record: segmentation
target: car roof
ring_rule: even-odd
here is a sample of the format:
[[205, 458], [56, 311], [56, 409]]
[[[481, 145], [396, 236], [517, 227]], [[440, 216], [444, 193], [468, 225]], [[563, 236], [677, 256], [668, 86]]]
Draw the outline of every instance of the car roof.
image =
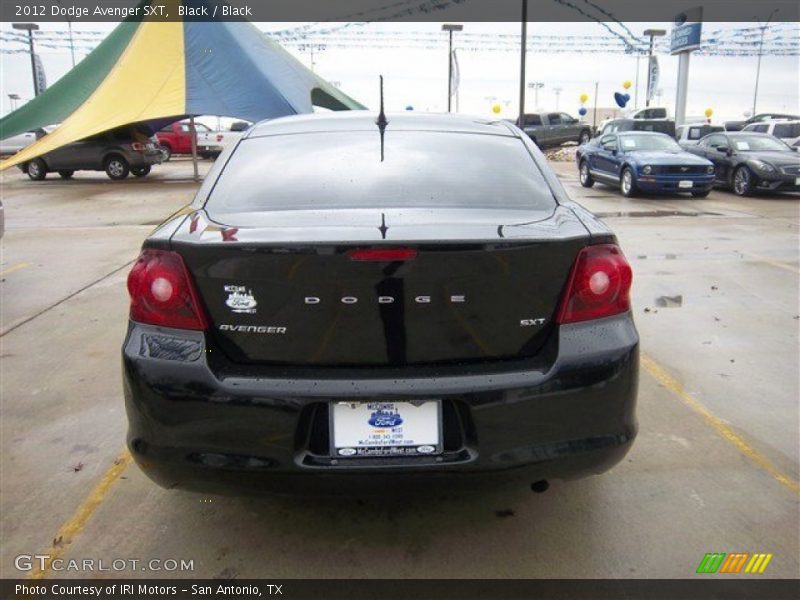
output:
[[653, 131], [634, 130], [632, 131], [618, 131], [613, 133], [618, 135], [635, 136], [650, 136], [655, 135], [660, 136], [673, 137], [665, 133]]
[[[250, 130], [246, 137], [250, 138], [279, 135], [310, 133], [356, 131], [378, 131], [377, 121], [378, 114], [374, 112], [357, 110], [292, 116], [258, 122]], [[398, 113], [388, 113], [386, 131], [438, 131], [443, 132], [484, 134], [519, 137], [514, 127], [503, 119], [499, 118], [494, 119], [470, 116], [429, 113], [419, 113], [409, 111]]]
[[775, 137], [769, 134], [760, 132], [750, 131], [734, 131], [730, 132], [726, 131], [724, 132], [718, 132], [734, 137], [745, 135], [749, 137], [755, 136], [760, 137], [768, 137], [770, 138]]

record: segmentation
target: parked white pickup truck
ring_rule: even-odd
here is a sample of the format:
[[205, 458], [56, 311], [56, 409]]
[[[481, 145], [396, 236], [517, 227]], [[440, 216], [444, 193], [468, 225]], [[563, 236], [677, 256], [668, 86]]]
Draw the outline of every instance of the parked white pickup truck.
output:
[[197, 128], [197, 142], [198, 154], [204, 158], [216, 158], [225, 148], [238, 142], [244, 132], [250, 127], [250, 123], [243, 121], [236, 121], [231, 126], [230, 130], [224, 131], [204, 131], [200, 128]]

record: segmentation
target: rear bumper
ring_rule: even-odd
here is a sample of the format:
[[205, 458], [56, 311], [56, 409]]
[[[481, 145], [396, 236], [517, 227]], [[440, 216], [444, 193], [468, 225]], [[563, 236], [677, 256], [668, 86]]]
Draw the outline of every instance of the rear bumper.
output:
[[146, 152], [134, 154], [131, 161], [131, 166], [136, 167], [149, 166], [162, 163], [163, 155], [158, 149]]
[[[308, 492], [345, 492], [406, 488], [424, 489], [437, 484], [473, 487], [482, 482], [577, 478], [605, 471], [624, 458], [637, 432], [635, 411], [638, 377], [638, 337], [630, 313], [593, 322], [561, 326], [551, 345], [548, 364], [522, 364], [430, 372], [386, 373], [373, 369], [357, 377], [349, 371], [319, 373], [325, 378], [278, 372], [245, 373], [208, 350], [204, 334], [131, 324], [123, 349], [123, 372], [126, 407], [129, 419], [128, 445], [135, 459], [146, 474], [162, 486], [221, 492], [244, 490], [285, 493]], [[445, 452], [439, 457], [335, 460], [325, 448], [328, 401], [374, 399], [441, 399], [450, 417], [445, 417]]]

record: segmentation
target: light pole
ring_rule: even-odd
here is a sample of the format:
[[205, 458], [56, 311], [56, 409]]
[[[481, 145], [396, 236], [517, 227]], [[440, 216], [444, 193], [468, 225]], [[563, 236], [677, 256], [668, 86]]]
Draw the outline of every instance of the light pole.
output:
[[521, 47], [520, 66], [519, 97], [519, 109], [518, 126], [522, 127], [524, 122], [526, 78], [526, 61], [527, 39], [527, 0], [522, 0], [521, 25]]
[[779, 11], [776, 7], [769, 15], [765, 24], [759, 26], [761, 31], [758, 56], [757, 69], [752, 113], [755, 117], [756, 111], [757, 99], [760, 75], [760, 71], [764, 36], [765, 32], [768, 27], [771, 20], [775, 13]]
[[448, 113], [451, 112], [452, 90], [452, 72], [453, 62], [452, 58], [453, 48], [453, 31], [463, 31], [463, 25], [457, 24], [442, 24], [442, 30], [449, 33], [448, 71], [448, 92], [447, 109]]
[[545, 84], [542, 82], [532, 82], [528, 83], [528, 88], [534, 89], [535, 97], [535, 103], [534, 110], [538, 110], [539, 105], [538, 100], [538, 93], [540, 89], [544, 87]]
[[[72, 64], [73, 68], [75, 65], [75, 58], [73, 38], [72, 27], [71, 19], [69, 17], [65, 17], [68, 23], [70, 46]], [[64, 6], [61, 0], [55, 0], [60, 6], [64, 7]]]
[[17, 102], [20, 100], [20, 96], [17, 94], [13, 93], [9, 93], [8, 96], [11, 104], [12, 110], [16, 110], [17, 106]]
[[37, 75], [36, 72], [34, 48], [33, 35], [32, 31], [40, 29], [38, 25], [33, 23], [12, 23], [12, 27], [15, 29], [28, 31], [30, 56], [34, 89], [34, 97], [38, 96], [39, 92]]
[[560, 92], [561, 92], [563, 88], [559, 87], [554, 87], [553, 89], [555, 93], [556, 99], [556, 100], [555, 108], [557, 112], [559, 108]]
[[651, 63], [652, 63], [654, 44], [654, 38], [666, 35], [666, 30], [660, 29], [647, 29], [643, 32], [645, 36], [649, 36], [648, 67], [647, 85], [645, 99], [645, 106], [649, 108], [650, 102], [650, 91], [652, 71]]

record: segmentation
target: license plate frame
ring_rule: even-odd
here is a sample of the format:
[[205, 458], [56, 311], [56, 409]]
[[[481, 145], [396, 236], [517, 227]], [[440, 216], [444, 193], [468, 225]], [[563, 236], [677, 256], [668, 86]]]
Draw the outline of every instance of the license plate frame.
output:
[[[425, 399], [423, 400], [402, 400], [332, 401], [329, 405], [329, 429], [330, 457], [337, 459], [349, 459], [409, 457], [433, 457], [443, 454], [443, 420], [442, 401], [438, 399]], [[355, 440], [360, 443], [345, 443], [354, 441], [354, 433], [342, 431], [351, 426], [354, 418], [364, 419], [371, 411], [370, 420], [376, 418], [375, 411], [381, 410], [401, 414], [403, 421], [395, 427], [376, 427], [367, 421], [360, 434], [369, 433], [370, 427], [375, 435], [381, 435], [383, 439], [374, 441], [370, 444], [362, 444], [363, 439]], [[411, 432], [407, 433], [400, 428], [405, 424], [406, 428], [415, 421], [432, 418], [436, 419], [434, 423], [425, 423], [425, 431], [418, 434]], [[403, 435], [394, 439], [405, 443], [379, 443], [393, 441], [388, 438], [399, 433]], [[357, 410], [361, 413], [352, 413], [345, 417], [345, 410]], [[425, 411], [414, 416], [414, 409], [421, 409]], [[352, 423], [346, 423], [345, 418], [349, 419]], [[435, 432], [435, 439], [430, 438]]]
[[681, 189], [686, 189], [693, 188], [693, 181], [691, 180], [680, 180], [678, 183], [678, 187]]

